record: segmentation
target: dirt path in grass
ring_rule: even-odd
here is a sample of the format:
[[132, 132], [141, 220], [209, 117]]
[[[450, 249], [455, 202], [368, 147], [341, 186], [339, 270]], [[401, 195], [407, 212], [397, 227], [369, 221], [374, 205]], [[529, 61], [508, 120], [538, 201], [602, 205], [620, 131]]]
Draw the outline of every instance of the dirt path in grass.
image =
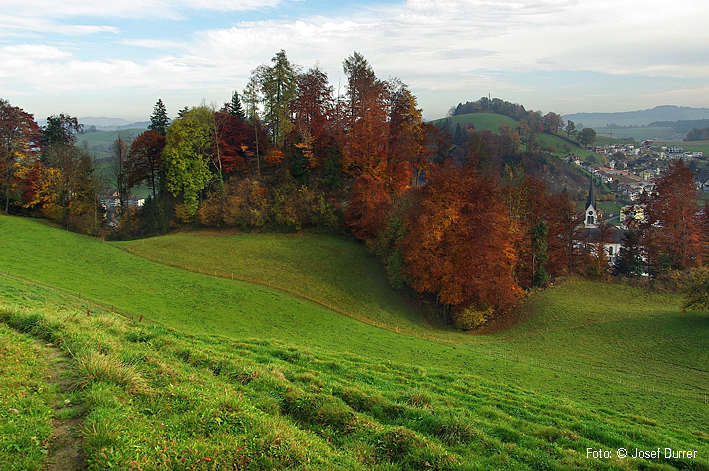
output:
[[[50, 438], [49, 451], [45, 471], [75, 471], [86, 470], [87, 468], [81, 448], [82, 440], [80, 434], [80, 428], [84, 411], [82, 406], [72, 404], [60, 398], [54, 406], [55, 416], [52, 420], [52, 433]], [[55, 385], [63, 392], [69, 391], [71, 383], [67, 376], [69, 368], [69, 361], [56, 346], [40, 342], [50, 361], [50, 376], [48, 380], [50, 384]], [[55, 418], [58, 413], [69, 418], [63, 419]]]

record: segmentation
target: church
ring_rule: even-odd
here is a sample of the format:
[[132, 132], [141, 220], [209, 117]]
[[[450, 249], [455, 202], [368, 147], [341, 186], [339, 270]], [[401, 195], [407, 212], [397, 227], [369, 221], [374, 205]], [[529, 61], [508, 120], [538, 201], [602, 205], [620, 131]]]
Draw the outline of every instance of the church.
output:
[[583, 224], [578, 229], [575, 237], [576, 243], [590, 250], [603, 238], [604, 249], [608, 257], [609, 262], [611, 265], [618, 254], [622, 245], [624, 231], [618, 227], [613, 225], [605, 225], [602, 229], [602, 212], [597, 207], [593, 183], [593, 179], [591, 179], [590, 187], [583, 217]]

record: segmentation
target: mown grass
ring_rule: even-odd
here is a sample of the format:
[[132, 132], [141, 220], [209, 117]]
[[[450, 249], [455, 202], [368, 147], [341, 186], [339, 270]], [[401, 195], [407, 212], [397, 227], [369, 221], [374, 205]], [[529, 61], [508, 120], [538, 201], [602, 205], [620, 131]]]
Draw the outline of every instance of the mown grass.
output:
[[[355, 352], [373, 360], [388, 360], [428, 367], [443, 367], [452, 374], [468, 373], [545, 394], [559, 394], [570, 399], [586, 401], [590, 406], [642, 415], [657, 422], [709, 432], [705, 418], [709, 408], [699, 400], [706, 389], [701, 383], [706, 366], [702, 336], [702, 325], [694, 325], [696, 336], [683, 339], [689, 328], [682, 324], [688, 317], [678, 315], [679, 297], [649, 295], [641, 289], [575, 281], [530, 296], [527, 307], [531, 320], [521, 322], [513, 333], [482, 336], [431, 329], [409, 335], [359, 322], [316, 304], [268, 288], [170, 267], [134, 256], [105, 243], [61, 231], [30, 220], [0, 217], [0, 237], [7, 243], [0, 247], [0, 270], [13, 272], [13, 276], [0, 276], [0, 298], [27, 306], [39, 300], [46, 302], [48, 293], [18, 279], [17, 275], [53, 286], [58, 309], [77, 295], [115, 309], [133, 318], [198, 334], [217, 334], [232, 338], [278, 339], [303, 348], [320, 348], [334, 352]], [[636, 322], [646, 318], [655, 323], [652, 334], [646, 338], [629, 328], [612, 336], [577, 327], [586, 322], [590, 311], [598, 318], [598, 328], [611, 329], [631, 312]], [[681, 370], [667, 356], [663, 362], [641, 353], [657, 340], [679, 338], [684, 350]], [[193, 238], [193, 245], [221, 247], [218, 235]], [[617, 365], [625, 347], [639, 352], [621, 367]], [[309, 270], [326, 270], [315, 264], [302, 264], [303, 277], [310, 277]], [[355, 243], [339, 245], [343, 252], [360, 250]], [[204, 250], [192, 250], [194, 264], [199, 264]], [[145, 244], [172, 239], [168, 238], [145, 240]], [[272, 236], [272, 245], [278, 247], [278, 236]], [[638, 302], [648, 307], [638, 312]], [[657, 383], [658, 374], [666, 379]]]
[[[0, 322], [0, 470], [30, 471], [43, 469], [47, 451], [48, 440], [51, 434], [52, 402], [56, 396], [54, 389], [47, 383], [48, 365], [46, 359], [42, 357], [39, 346], [29, 337], [9, 328], [7, 324]], [[19, 322], [15, 327], [20, 330], [28, 330], [32, 320], [25, 317], [25, 323]], [[0, 306], [0, 319], [10, 316], [6, 306]]]
[[[47, 305], [35, 299], [26, 301], [34, 307], [21, 309], [0, 303], [5, 312], [11, 312], [11, 325], [33, 325], [29, 332], [59, 345], [76, 358], [109, 357], [112, 373], [95, 376], [79, 385], [86, 416], [81, 430], [89, 469], [144, 469], [159, 470], [214, 469], [405, 470], [590, 469], [709, 469], [709, 435], [668, 427], [641, 416], [597, 410], [561, 397], [541, 395], [464, 373], [450, 373], [446, 368], [414, 366], [398, 362], [373, 359], [353, 353], [327, 351], [316, 347], [305, 348], [273, 340], [194, 335], [163, 327], [132, 322], [98, 308], [87, 315], [81, 304], [34, 286], [34, 296], [47, 295]], [[596, 459], [587, 457], [587, 448], [615, 451], [618, 447], [647, 449], [669, 448], [698, 450], [697, 460]], [[123, 381], [125, 370], [141, 384]]]
[[458, 115], [432, 121], [435, 124], [450, 120], [452, 127], [451, 132], [454, 132], [457, 125], [460, 124], [462, 128], [465, 124], [473, 124], [478, 132], [489, 130], [494, 133], [498, 133], [499, 125], [504, 124], [510, 126], [515, 130], [517, 126], [517, 120], [508, 116], [490, 113], [471, 113], [469, 114]]
[[353, 317], [413, 332], [430, 331], [431, 325], [425, 319], [437, 320], [429, 307], [420, 303], [410, 289], [395, 290], [390, 287], [384, 268], [364, 247], [349, 240], [322, 234], [302, 232], [287, 234], [237, 233], [232, 232], [205, 231], [182, 233], [127, 242], [119, 242], [114, 245], [146, 258], [199, 272], [252, 281], [268, 287], [279, 288], [291, 293], [298, 293]]

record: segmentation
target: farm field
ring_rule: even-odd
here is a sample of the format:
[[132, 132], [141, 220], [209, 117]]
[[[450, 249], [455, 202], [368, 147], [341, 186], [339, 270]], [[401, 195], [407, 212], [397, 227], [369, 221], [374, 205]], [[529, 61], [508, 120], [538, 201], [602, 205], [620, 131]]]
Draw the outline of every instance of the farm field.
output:
[[686, 152], [703, 152], [705, 157], [709, 156], [709, 141], [659, 141], [658, 144], [665, 146], [679, 146], [683, 148]]
[[[604, 127], [596, 127], [592, 128], [597, 132], [598, 135], [611, 140], [611, 132], [612, 134], [612, 140], [617, 142], [619, 139], [632, 138], [638, 142], [645, 140], [666, 140], [671, 139], [674, 134], [674, 130], [670, 127], [646, 127], [624, 128], [618, 128], [612, 129]], [[677, 141], [670, 141], [676, 144]]]
[[[582, 460], [583, 445], [673, 443], [707, 449], [707, 406], [703, 401], [709, 382], [709, 359], [704, 340], [709, 330], [707, 314], [678, 314], [678, 296], [648, 294], [637, 288], [573, 280], [530, 296], [516, 313], [520, 320], [512, 328], [479, 336], [454, 332], [422, 319], [422, 309], [408, 293], [392, 291], [370, 257], [354, 242], [316, 234], [186, 233], [126, 243], [107, 243], [80, 236], [31, 220], [0, 216], [0, 300], [6, 325], [26, 325], [25, 332], [71, 339], [83, 355], [112, 355], [138, 372], [139, 388], [101, 383], [88, 408], [106, 405], [95, 417], [110, 417], [119, 406], [123, 419], [139, 432], [126, 442], [150, 449], [164, 443], [145, 425], [154, 420], [178, 429], [180, 401], [198, 401], [197, 433], [188, 445], [183, 431], [170, 436], [187, 457], [187, 449], [223, 456], [224, 448], [208, 437], [227, 433], [208, 417], [218, 417], [223, 424], [266, 417], [259, 431], [280, 423], [290, 431], [277, 442], [301, 443], [283, 455], [304, 467], [298, 456], [320, 456], [344, 469], [364, 467], [351, 447], [361, 446], [374, 467], [389, 463], [395, 469], [417, 469], [415, 452], [395, 456], [378, 448], [384, 442], [420, 443], [440, 469], [469, 469], [463, 463], [479, 462], [480, 469], [496, 469], [491, 460], [506, 459], [514, 470], [560, 462], [565, 468], [638, 469], [646, 462], [616, 463]], [[199, 388], [227, 389], [252, 402], [246, 406], [225, 402], [231, 410], [254, 412], [236, 417], [216, 415], [221, 405], [196, 391], [189, 378], [198, 378]], [[127, 448], [108, 428], [97, 442], [126, 459]], [[261, 374], [258, 393], [242, 389], [243, 369]], [[441, 438], [441, 429], [466, 436], [459, 424], [474, 424], [475, 438]], [[554, 437], [551, 458], [531, 452], [543, 443], [545, 432]], [[163, 403], [141, 389], [165, 391], [167, 380], [175, 389]], [[449, 425], [422, 426], [428, 415], [453, 418]], [[257, 450], [256, 436], [241, 435], [240, 440]], [[383, 410], [400, 406], [406, 411], [391, 417]], [[329, 265], [345, 259], [353, 271]], [[370, 276], [380, 288], [355, 280]], [[573, 459], [554, 450], [576, 450]], [[302, 280], [291, 293], [291, 283], [298, 280], [296, 266]], [[489, 389], [471, 393], [475, 383]], [[545, 421], [554, 431], [535, 428]], [[98, 451], [91, 458], [106, 466]], [[709, 469], [703, 460], [693, 469]], [[312, 282], [313, 292], [299, 290]], [[395, 435], [372, 435], [371, 429]], [[542, 412], [530, 415], [524, 408]]]

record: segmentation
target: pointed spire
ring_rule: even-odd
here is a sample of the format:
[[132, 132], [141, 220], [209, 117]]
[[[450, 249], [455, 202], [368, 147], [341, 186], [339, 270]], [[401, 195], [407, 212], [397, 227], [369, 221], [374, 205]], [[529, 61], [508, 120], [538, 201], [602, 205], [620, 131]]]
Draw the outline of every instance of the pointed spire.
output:
[[586, 207], [587, 210], [591, 205], [595, 211], [596, 207], [596, 201], [593, 183], [593, 177], [591, 177], [590, 186], [587, 202]]

